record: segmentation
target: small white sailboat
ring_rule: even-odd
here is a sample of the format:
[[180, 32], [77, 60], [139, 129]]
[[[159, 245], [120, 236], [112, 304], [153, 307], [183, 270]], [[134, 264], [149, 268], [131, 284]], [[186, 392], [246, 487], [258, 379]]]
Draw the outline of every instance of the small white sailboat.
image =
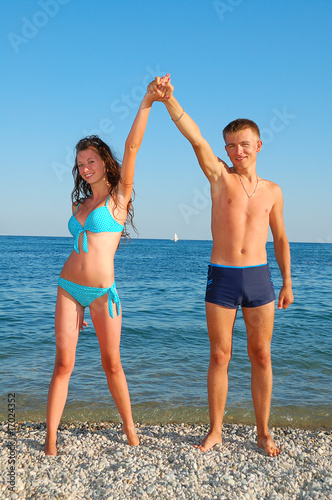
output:
[[179, 238], [178, 237], [177, 233], [174, 233], [174, 242], [178, 241]]

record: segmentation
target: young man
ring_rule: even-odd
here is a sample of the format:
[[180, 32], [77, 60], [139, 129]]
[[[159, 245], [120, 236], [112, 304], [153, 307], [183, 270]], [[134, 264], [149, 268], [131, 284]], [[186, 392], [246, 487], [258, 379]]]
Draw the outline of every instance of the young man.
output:
[[212, 230], [213, 244], [206, 291], [206, 314], [210, 345], [210, 361], [208, 373], [208, 393], [210, 416], [210, 432], [197, 447], [203, 452], [222, 442], [222, 425], [228, 387], [228, 367], [231, 356], [233, 327], [238, 309], [241, 305], [247, 332], [248, 352], [252, 368], [251, 387], [257, 425], [257, 445], [266, 451], [269, 456], [276, 456], [281, 452], [270, 435], [268, 426], [272, 389], [272, 368], [270, 350], [274, 319], [275, 295], [267, 262], [266, 245], [269, 225], [273, 234], [275, 256], [283, 279], [283, 285], [279, 295], [278, 308], [286, 309], [293, 301], [290, 267], [290, 252], [283, 219], [283, 199], [280, 187], [272, 182], [259, 178], [256, 172], [257, 153], [261, 150], [262, 143], [257, 125], [250, 120], [240, 119], [230, 123], [224, 130], [225, 149], [231, 163], [231, 167], [215, 156], [207, 141], [203, 138], [198, 127], [182, 108], [173, 95], [174, 88], [168, 79], [157, 78], [147, 87], [150, 92], [159, 93], [172, 119], [181, 133], [190, 141], [203, 171], [210, 183], [212, 203]]

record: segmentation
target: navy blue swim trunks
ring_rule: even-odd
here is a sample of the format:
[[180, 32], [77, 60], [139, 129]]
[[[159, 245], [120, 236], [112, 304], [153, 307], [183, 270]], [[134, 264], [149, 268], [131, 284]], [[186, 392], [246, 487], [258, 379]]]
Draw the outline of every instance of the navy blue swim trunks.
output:
[[205, 301], [223, 306], [228, 308], [237, 309], [239, 306], [251, 308], [261, 306], [271, 302], [275, 300], [275, 295], [274, 288], [268, 264], [259, 265], [257, 266], [239, 267], [225, 266], [213, 264], [209, 264], [208, 269], [207, 286], [206, 290]]

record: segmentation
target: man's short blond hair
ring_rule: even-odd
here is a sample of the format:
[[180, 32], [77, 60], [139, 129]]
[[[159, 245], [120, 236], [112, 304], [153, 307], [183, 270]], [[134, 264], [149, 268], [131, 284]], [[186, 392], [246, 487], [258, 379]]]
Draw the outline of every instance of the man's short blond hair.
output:
[[234, 133], [248, 128], [252, 130], [258, 137], [260, 140], [260, 133], [259, 128], [256, 123], [251, 120], [247, 119], [236, 119], [228, 124], [223, 130], [223, 136], [226, 143], [226, 135], [230, 133]]

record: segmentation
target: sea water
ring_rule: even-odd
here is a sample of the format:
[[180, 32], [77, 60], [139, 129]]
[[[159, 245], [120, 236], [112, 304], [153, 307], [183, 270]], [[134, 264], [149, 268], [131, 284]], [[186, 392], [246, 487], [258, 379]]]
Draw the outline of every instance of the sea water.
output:
[[[129, 387], [135, 421], [150, 423], [180, 422], [195, 423], [209, 422], [206, 381], [209, 358], [209, 342], [206, 328], [204, 299], [207, 269], [212, 241], [132, 240], [126, 244], [122, 243], [115, 257], [115, 276], [123, 310], [121, 357]], [[1, 399], [0, 420], [6, 420], [7, 394], [16, 393], [16, 420], [45, 420], [48, 389], [53, 370], [55, 353], [54, 316], [58, 276], [66, 259], [72, 250], [73, 240], [68, 238], [0, 236], [0, 393]], [[287, 310], [276, 310], [272, 347], [274, 381], [270, 424], [275, 425], [295, 425], [301, 427], [331, 426], [332, 328], [332, 245], [319, 243], [291, 243], [294, 302]], [[110, 396], [101, 364], [99, 346], [87, 307], [85, 315], [89, 325], [79, 336], [75, 366], [70, 382], [68, 398], [63, 420], [120, 421], [117, 410]], [[246, 330], [240, 309], [235, 324], [233, 342], [233, 354], [229, 370], [229, 389], [224, 422], [255, 423], [250, 384], [251, 369], [246, 348]], [[267, 243], [268, 258], [277, 296], [281, 286], [281, 276], [274, 256], [272, 243]]]

